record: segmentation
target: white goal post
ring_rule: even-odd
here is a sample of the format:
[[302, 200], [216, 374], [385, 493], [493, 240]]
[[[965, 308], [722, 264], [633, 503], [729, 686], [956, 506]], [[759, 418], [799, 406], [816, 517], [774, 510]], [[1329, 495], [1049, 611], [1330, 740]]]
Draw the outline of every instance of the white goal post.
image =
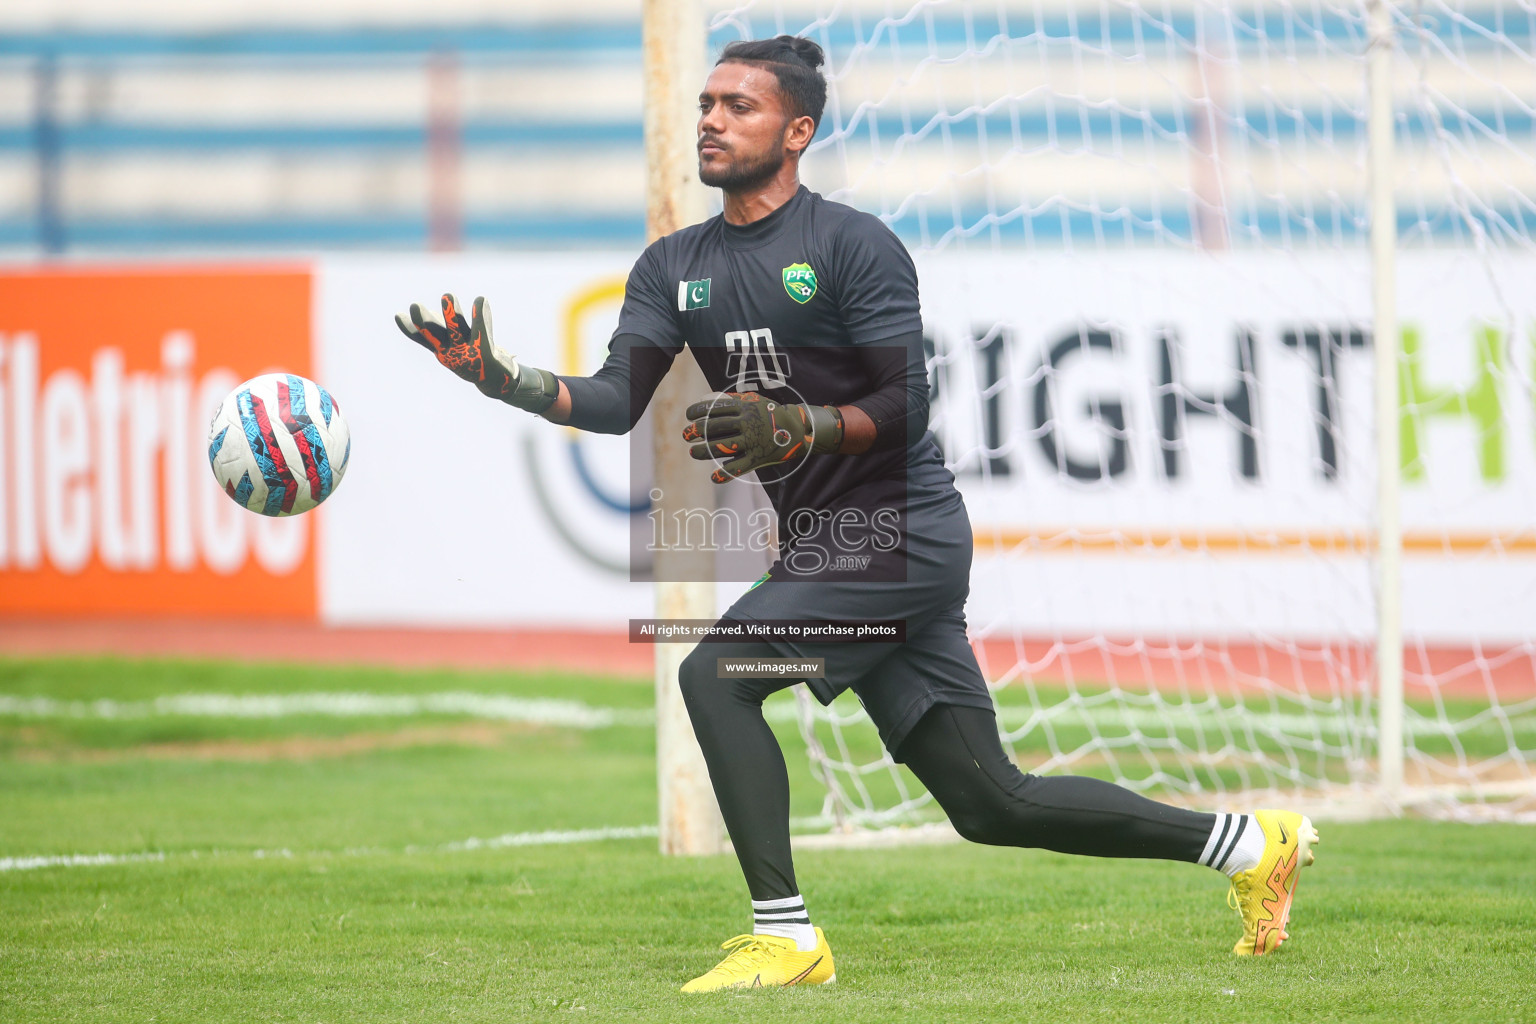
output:
[[1396, 281], [1396, 200], [1394, 186], [1395, 133], [1392, 65], [1395, 37], [1389, 0], [1368, 0], [1368, 181], [1374, 366], [1374, 392], [1377, 493], [1376, 525], [1377, 543], [1376, 677], [1378, 700], [1378, 779], [1382, 798], [1388, 808], [1401, 797], [1403, 777], [1403, 701], [1401, 607], [1400, 445], [1397, 430], [1399, 397], [1394, 384], [1399, 358]]
[[[650, 0], [699, 27], [688, 52], [714, 54], [732, 39], [799, 33], [828, 51], [829, 104], [802, 174], [816, 192], [879, 215], [914, 252], [922, 285], [936, 433], [972, 516], [976, 555], [967, 617], [1006, 740], [1024, 770], [1097, 775], [1168, 801], [1214, 810], [1283, 803], [1326, 816], [1423, 813], [1469, 820], [1536, 820], [1536, 293], [1536, 11], [1524, 0], [1343, 0], [1331, 2], [1152, 0]], [[929, 824], [943, 817], [912, 777], [889, 760], [851, 695], [825, 709], [801, 692], [770, 700], [767, 711], [825, 789], [820, 816], [800, 827], [843, 833]], [[691, 87], [674, 113], [692, 135]]]

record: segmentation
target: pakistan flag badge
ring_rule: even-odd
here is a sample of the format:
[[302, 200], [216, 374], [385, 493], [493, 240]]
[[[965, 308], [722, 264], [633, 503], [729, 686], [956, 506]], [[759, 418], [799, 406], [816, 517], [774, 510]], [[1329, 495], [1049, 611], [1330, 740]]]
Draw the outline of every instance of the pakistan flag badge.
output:
[[805, 304], [813, 298], [817, 290], [817, 280], [815, 272], [808, 263], [795, 263], [783, 269], [782, 273], [784, 286], [790, 298], [800, 304]]

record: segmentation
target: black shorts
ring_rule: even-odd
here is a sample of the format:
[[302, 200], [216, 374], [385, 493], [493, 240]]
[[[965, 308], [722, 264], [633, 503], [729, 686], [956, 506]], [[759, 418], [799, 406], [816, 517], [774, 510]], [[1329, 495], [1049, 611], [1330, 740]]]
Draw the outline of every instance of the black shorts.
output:
[[951, 486], [913, 489], [908, 495], [905, 528], [906, 579], [902, 582], [867, 582], [833, 579], [799, 582], [777, 561], [764, 580], [741, 596], [722, 618], [742, 622], [778, 620], [903, 620], [906, 628], [905, 643], [764, 641], [781, 657], [825, 659], [825, 677], [803, 680], [821, 703], [826, 705], [851, 687], [876, 726], [888, 751], [899, 760], [899, 746], [916, 723], [931, 706], [944, 703], [994, 709], [994, 703], [966, 634], [965, 611], [973, 549], [972, 529], [962, 498]]

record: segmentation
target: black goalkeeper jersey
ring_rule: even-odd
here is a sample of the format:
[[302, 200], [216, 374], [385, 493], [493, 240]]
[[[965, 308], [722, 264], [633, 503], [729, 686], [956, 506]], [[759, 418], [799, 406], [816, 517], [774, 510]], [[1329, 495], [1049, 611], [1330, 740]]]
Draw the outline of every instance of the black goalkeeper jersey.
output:
[[[600, 430], [625, 431], [636, 421], [677, 353], [687, 344], [713, 391], [757, 391], [778, 402], [845, 406], [894, 385], [914, 397], [907, 408], [919, 427], [926, 424], [927, 384], [920, 341], [921, 320], [916, 270], [906, 248], [878, 218], [825, 199], [802, 186], [789, 201], [766, 217], [745, 226], [731, 225], [720, 215], [660, 239], [647, 248], [628, 276], [624, 302], [607, 363], [592, 379], [563, 377], [573, 397], [573, 425]], [[792, 514], [797, 508], [820, 511], [902, 505], [934, 490], [953, 492], [953, 482], [930, 432], [912, 433], [890, 447], [857, 455], [816, 454], [797, 464], [766, 467], [755, 472], [789, 534], [795, 533]], [[615, 392], [592, 386], [601, 379], [628, 390], [628, 417], [613, 409]], [[680, 433], [682, 423], [657, 428]]]

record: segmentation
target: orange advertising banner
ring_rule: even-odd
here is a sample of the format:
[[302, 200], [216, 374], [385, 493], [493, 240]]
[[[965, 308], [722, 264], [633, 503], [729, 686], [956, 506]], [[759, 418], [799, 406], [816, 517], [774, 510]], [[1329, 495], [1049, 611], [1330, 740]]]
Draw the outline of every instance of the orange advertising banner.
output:
[[215, 483], [207, 461], [208, 424], [219, 403], [240, 381], [278, 370], [311, 376], [312, 275], [306, 267], [74, 269], [0, 271], [0, 614], [48, 615], [161, 614], [315, 618], [317, 603], [313, 517], [266, 518], [239, 508]]

